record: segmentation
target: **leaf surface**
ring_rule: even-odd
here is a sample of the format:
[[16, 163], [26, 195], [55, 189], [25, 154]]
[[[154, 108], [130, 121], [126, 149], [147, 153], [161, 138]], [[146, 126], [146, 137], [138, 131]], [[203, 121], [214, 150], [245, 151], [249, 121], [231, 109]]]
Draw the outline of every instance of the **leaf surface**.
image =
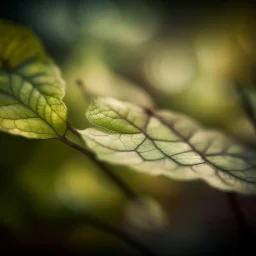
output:
[[256, 193], [256, 163], [255, 152], [235, 142], [218, 131], [206, 130], [194, 121], [183, 115], [166, 111], [154, 111], [126, 102], [122, 102], [112, 98], [102, 98], [98, 97], [93, 99], [86, 113], [87, 118], [99, 128], [89, 128], [80, 132], [89, 148], [96, 153], [99, 159], [112, 163], [125, 165], [133, 169], [155, 175], [161, 174], [175, 179], [184, 180], [203, 179], [209, 184], [219, 189], [244, 193]]
[[42, 46], [32, 32], [24, 27], [15, 25], [5, 21], [0, 21], [0, 130], [5, 132], [30, 138], [45, 139], [61, 136], [65, 133], [67, 126], [66, 118], [67, 112], [65, 105], [62, 101], [65, 91], [65, 85], [58, 68], [46, 55]]

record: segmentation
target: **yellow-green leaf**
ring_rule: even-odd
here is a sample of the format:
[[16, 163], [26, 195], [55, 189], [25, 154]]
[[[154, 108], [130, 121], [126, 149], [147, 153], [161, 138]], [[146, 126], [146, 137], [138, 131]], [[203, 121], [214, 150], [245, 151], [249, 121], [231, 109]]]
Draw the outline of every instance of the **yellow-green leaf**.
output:
[[35, 61], [18, 68], [18, 69], [11, 71], [0, 70], [0, 130], [8, 132], [13, 134], [20, 135], [30, 138], [46, 139], [61, 136], [65, 133], [67, 125], [66, 120], [67, 111], [62, 99], [64, 95], [64, 83], [61, 77], [58, 68], [51, 62], [46, 63]]
[[185, 116], [175, 113], [167, 111], [152, 111], [136, 105], [127, 102], [123, 102], [110, 98], [95, 98], [90, 105], [86, 114], [87, 117], [92, 123], [106, 129], [94, 128], [90, 128], [80, 132], [88, 146], [101, 160], [116, 164], [122, 164], [136, 170], [156, 175], [164, 175], [176, 179], [185, 180], [202, 179], [211, 185], [222, 190], [234, 191], [242, 193], [252, 194], [256, 194], [256, 152], [244, 146], [239, 144], [217, 131], [209, 131], [205, 130], [197, 123]]
[[65, 85], [58, 68], [48, 57], [39, 41], [30, 30], [22, 26], [16, 25], [12, 22], [0, 21], [0, 130], [13, 134], [31, 138], [46, 139], [61, 136], [65, 133], [67, 126], [66, 118], [67, 112], [65, 105], [62, 101], [65, 91]]

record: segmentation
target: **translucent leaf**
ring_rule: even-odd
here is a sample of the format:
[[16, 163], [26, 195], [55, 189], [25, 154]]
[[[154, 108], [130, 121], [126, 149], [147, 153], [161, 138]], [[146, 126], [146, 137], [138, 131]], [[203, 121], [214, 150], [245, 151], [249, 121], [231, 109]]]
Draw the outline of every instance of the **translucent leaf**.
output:
[[222, 190], [234, 191], [242, 193], [256, 193], [256, 163], [255, 152], [244, 146], [238, 144], [224, 135], [216, 131], [206, 131], [195, 122], [187, 117], [179, 114], [166, 111], [152, 111], [136, 105], [126, 102], [121, 102], [112, 98], [94, 98], [87, 111], [86, 116], [92, 123], [102, 128], [89, 128], [80, 132], [89, 148], [96, 153], [99, 159], [116, 164], [126, 165], [138, 171], [157, 175], [162, 174], [175, 179], [184, 180], [203, 179], [212, 186]]
[[46, 55], [43, 48], [40, 43], [30, 30], [24, 27], [5, 21], [0, 21], [0, 130], [29, 138], [36, 138], [40, 139], [53, 138], [63, 135], [66, 130], [66, 120], [67, 110], [62, 100], [64, 96], [64, 83], [56, 66]]
[[36, 138], [41, 139], [52, 138], [63, 135], [66, 130], [66, 115], [67, 111], [65, 106], [62, 101], [64, 94], [64, 84], [57, 68], [53, 63], [44, 63], [35, 61], [18, 68], [12, 71], [8, 71], [0, 70], [0, 130], [8, 132], [13, 134], [20, 135], [30, 138]]

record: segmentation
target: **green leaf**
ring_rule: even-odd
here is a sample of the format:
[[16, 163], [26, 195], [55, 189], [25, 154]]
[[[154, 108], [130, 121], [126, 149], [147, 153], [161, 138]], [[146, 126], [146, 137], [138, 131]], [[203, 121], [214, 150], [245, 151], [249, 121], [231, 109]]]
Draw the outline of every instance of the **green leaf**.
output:
[[65, 133], [67, 126], [66, 118], [67, 112], [66, 108], [62, 101], [64, 94], [64, 83], [60, 76], [58, 68], [52, 63], [45, 63], [37, 61], [33, 61], [33, 62], [23, 65], [16, 69], [11, 71], [0, 70], [0, 130], [29, 138], [46, 139], [61, 136]]
[[0, 21], [0, 130], [13, 134], [23, 136], [29, 138], [45, 139], [50, 138], [55, 138], [64, 134], [67, 128], [66, 115], [67, 117], [67, 109], [62, 101], [65, 91], [65, 85], [59, 70], [54, 63], [49, 59], [39, 41], [30, 30], [22, 26], [15, 25], [14, 23], [5, 21]]
[[244, 146], [238, 144], [219, 132], [205, 130], [192, 120], [185, 116], [180, 114], [167, 111], [154, 111], [126, 102], [121, 102], [112, 98], [94, 98], [86, 113], [87, 118], [94, 124], [101, 127], [97, 128], [89, 128], [80, 132], [88, 146], [91, 150], [97, 154], [98, 158], [111, 163], [125, 165], [135, 170], [156, 175], [162, 174], [175, 179], [184, 180], [203, 179], [209, 184], [221, 190], [234, 191], [242, 193], [256, 193], [256, 163], [255, 152]]

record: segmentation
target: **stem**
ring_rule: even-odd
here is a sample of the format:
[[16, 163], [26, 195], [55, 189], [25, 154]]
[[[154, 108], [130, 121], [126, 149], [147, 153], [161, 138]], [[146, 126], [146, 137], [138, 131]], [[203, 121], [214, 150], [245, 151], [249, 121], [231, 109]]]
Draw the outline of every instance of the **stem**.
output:
[[75, 129], [68, 121], [68, 130], [69, 130], [80, 139], [81, 139], [81, 134], [77, 131], [79, 130]]
[[118, 186], [127, 197], [133, 200], [136, 198], [137, 198], [137, 196], [124, 182], [109, 169], [107, 165], [100, 161], [96, 158], [95, 154], [94, 154], [83, 147], [69, 140], [65, 137], [62, 137], [58, 138], [60, 141], [69, 146], [80, 152], [86, 156], [88, 156], [97, 166], [101, 168], [108, 177]]
[[[90, 216], [86, 216], [86, 221], [94, 226], [107, 232], [112, 234], [124, 242], [128, 245], [136, 249], [142, 253], [146, 255], [148, 255], [155, 256], [156, 254], [152, 252], [152, 249], [147, 247], [148, 246], [144, 245], [137, 241], [126, 233], [120, 230], [106, 224], [95, 218]], [[133, 200], [137, 197], [136, 195], [125, 183], [112, 173], [110, 169], [102, 162], [98, 161], [98, 160], [94, 154], [83, 147], [69, 140], [65, 137], [60, 137], [59, 140], [65, 144], [75, 149], [80, 152], [86, 156], [87, 156], [105, 172], [124, 193], [127, 197]], [[78, 135], [77, 131], [75, 129], [71, 129], [77, 132], [75, 133]]]
[[143, 254], [151, 256], [155, 256], [158, 255], [154, 253], [151, 248], [147, 247], [146, 245], [142, 244], [136, 240], [128, 234], [114, 227], [108, 225], [93, 217], [87, 215], [86, 218], [85, 216], [87, 222], [100, 229], [109, 233], [110, 233], [116, 237], [120, 240], [121, 240], [131, 247], [135, 248], [136, 249]]
[[246, 218], [239, 205], [238, 199], [236, 194], [232, 193], [227, 193], [228, 200], [230, 207], [231, 208], [235, 218], [239, 226], [239, 234], [244, 235], [248, 235], [249, 231], [249, 227], [247, 222], [246, 219]]

